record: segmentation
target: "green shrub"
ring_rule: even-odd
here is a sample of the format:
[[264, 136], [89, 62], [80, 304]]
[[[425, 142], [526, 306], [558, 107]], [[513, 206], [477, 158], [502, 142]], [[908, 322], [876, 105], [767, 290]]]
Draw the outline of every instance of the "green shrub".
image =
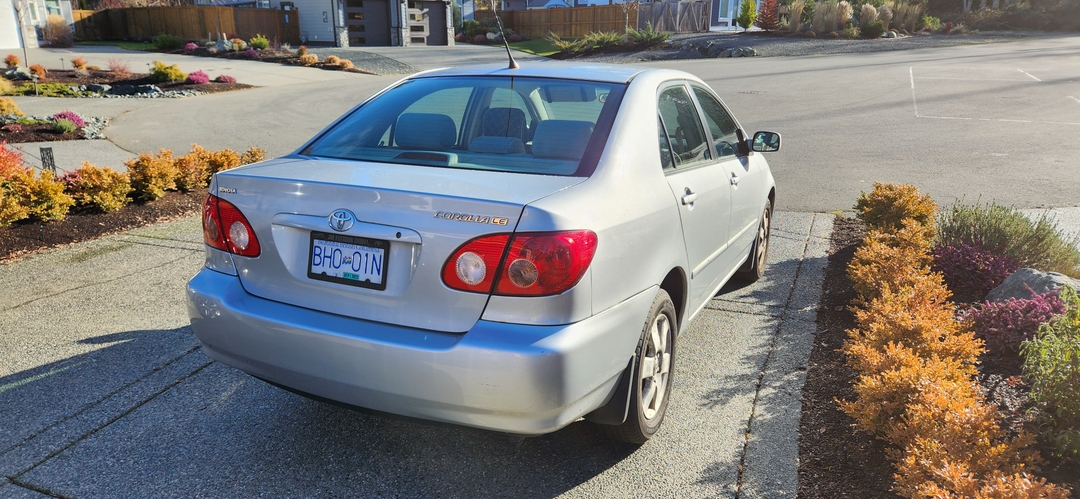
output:
[[975, 245], [995, 253], [1006, 255], [1022, 267], [1036, 268], [1040, 270], [1058, 272], [1075, 277], [1080, 277], [1080, 250], [1076, 249], [1080, 241], [1080, 236], [1066, 237], [1062, 235], [1056, 222], [1044, 214], [1033, 221], [1019, 212], [1016, 208], [997, 205], [993, 203], [968, 205], [958, 202], [939, 216], [937, 238], [937, 245]]
[[158, 82], [179, 82], [187, 80], [187, 74], [181, 71], [177, 64], [167, 65], [160, 61], [153, 61], [153, 66], [150, 77], [151, 81]]
[[924, 30], [933, 32], [937, 32], [941, 30], [942, 24], [940, 19], [936, 17], [930, 16], [925, 16], [922, 21], [923, 27]]
[[1059, 295], [1068, 307], [1065, 314], [1042, 326], [1035, 338], [1022, 342], [1021, 351], [1024, 358], [1023, 368], [1025, 377], [1031, 384], [1030, 398], [1038, 408], [1043, 437], [1059, 456], [1071, 459], [1080, 458], [1080, 370], [1080, 298], [1075, 290], [1065, 287]]
[[156, 49], [169, 51], [181, 48], [184, 44], [183, 40], [177, 36], [166, 34], [160, 34], [153, 38], [153, 44]]
[[856, 216], [872, 229], [879, 229], [887, 231], [895, 231], [904, 226], [904, 220], [910, 218], [929, 228], [933, 227], [934, 219], [937, 209], [936, 203], [927, 195], [921, 195], [916, 187], [910, 184], [899, 184], [874, 182], [873, 188], [869, 194], [862, 192], [854, 208], [858, 212]]
[[152, 201], [163, 197], [166, 190], [176, 190], [177, 171], [171, 150], [162, 149], [158, 155], [154, 156], [147, 153], [141, 153], [135, 160], [129, 160], [124, 163], [127, 168], [134, 194], [139, 200]]
[[565, 40], [553, 33], [550, 33], [547, 39], [550, 42], [563, 54], [572, 54], [584, 52], [590, 48], [585, 42], [584, 39], [572, 40]]
[[260, 50], [269, 48], [270, 44], [269, 40], [264, 36], [260, 34], [256, 34], [254, 37], [249, 40], [249, 47]]
[[15, 89], [15, 85], [9, 80], [0, 76], [0, 95], [7, 95], [14, 94]]
[[586, 45], [593, 49], [616, 46], [622, 43], [624, 39], [624, 35], [613, 31], [611, 32], [592, 32], [587, 34], [584, 39]]
[[103, 212], [116, 211], [130, 202], [128, 195], [132, 192], [131, 182], [128, 174], [116, 171], [107, 167], [97, 167], [85, 161], [82, 166], [65, 178], [68, 191], [79, 206], [92, 206]]
[[484, 34], [488, 31], [478, 21], [474, 20], [465, 20], [463, 24], [463, 31], [466, 36], [470, 38], [474, 37], [478, 34]]
[[881, 20], [876, 20], [868, 23], [860, 32], [861, 36], [866, 39], [876, 39], [881, 37], [885, 31], [885, 23]]
[[858, 28], [854, 26], [849, 26], [851, 27], [844, 28], [839, 34], [841, 38], [850, 39], [858, 38], [860, 33]]
[[805, 0], [802, 7], [801, 13], [799, 17], [799, 24], [803, 25], [811, 23], [816, 13], [817, 3], [815, 0]]
[[76, 131], [78, 128], [75, 123], [68, 119], [58, 119], [53, 122], [52, 127], [55, 132], [60, 133], [68, 133]]
[[671, 33], [655, 31], [650, 20], [645, 29], [639, 30], [632, 28], [628, 30], [627, 34], [630, 40], [640, 47], [650, 47], [658, 45], [666, 41], [669, 37]]
[[740, 7], [739, 13], [736, 19], [736, 23], [745, 30], [754, 24], [757, 17], [757, 8], [755, 0], [742, 0]]

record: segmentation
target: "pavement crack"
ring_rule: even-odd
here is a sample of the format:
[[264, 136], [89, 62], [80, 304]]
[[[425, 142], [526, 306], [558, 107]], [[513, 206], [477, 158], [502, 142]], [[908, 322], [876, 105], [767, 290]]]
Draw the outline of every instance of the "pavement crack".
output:
[[189, 256], [185, 255], [162, 263], [151, 267], [142, 268], [127, 274], [121, 275], [108, 280], [94, 282], [66, 289], [53, 293], [48, 294], [22, 302], [7, 308], [4, 312], [15, 310], [27, 305], [29, 305], [45, 299], [56, 297], [67, 293], [122, 280], [143, 272], [164, 267], [177, 262]]
[[[194, 376], [214, 362], [208, 361], [189, 373], [167, 384], [159, 390], [108, 420], [104, 424], [87, 432], [75, 439], [55, 449], [46, 456], [26, 469], [8, 478], [14, 483], [22, 476], [82, 441], [88, 438], [119, 420], [183, 382]], [[195, 347], [173, 361], [174, 362], [199, 349], [199, 347]], [[164, 365], [148, 374], [147, 376], [165, 367]]]
[[809, 245], [814, 233], [814, 227], [819, 221], [819, 215], [815, 214], [808, 230], [803, 239], [803, 247], [791, 289], [783, 307], [783, 312], [779, 319], [768, 348], [768, 352], [762, 365], [756, 385], [754, 397], [744, 436], [743, 446], [739, 462], [736, 485], [735, 499], [740, 499], [743, 485], [743, 479], [750, 438], [752, 433], [754, 420], [757, 410], [764, 379], [773, 357], [781, 330], [785, 322], [801, 276], [804, 263], [809, 249]]
[[74, 499], [69, 496], [64, 495], [36, 485], [25, 482], [14, 477], [8, 477], [11, 484], [41, 494], [60, 499]]

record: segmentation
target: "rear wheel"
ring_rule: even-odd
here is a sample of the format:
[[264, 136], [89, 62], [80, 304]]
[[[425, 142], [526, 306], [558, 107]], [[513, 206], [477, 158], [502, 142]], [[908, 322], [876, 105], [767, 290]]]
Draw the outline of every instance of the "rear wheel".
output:
[[745, 282], [754, 282], [760, 279], [763, 275], [765, 266], [767, 261], [767, 257], [771, 227], [772, 213], [772, 208], [771, 201], [767, 200], [765, 207], [759, 221], [759, 225], [756, 237], [747, 260], [741, 268], [736, 272], [736, 277]]
[[654, 300], [649, 317], [645, 324], [637, 349], [629, 411], [625, 422], [620, 425], [603, 426], [605, 432], [614, 439], [633, 444], [643, 444], [657, 432], [665, 415], [672, 386], [677, 319], [674, 306], [667, 292], [661, 289]]

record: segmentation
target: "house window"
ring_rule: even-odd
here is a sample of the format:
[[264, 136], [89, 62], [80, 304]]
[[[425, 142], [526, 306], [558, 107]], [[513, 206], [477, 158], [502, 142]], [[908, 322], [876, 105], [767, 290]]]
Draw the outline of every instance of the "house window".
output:
[[366, 45], [366, 38], [364, 37], [351, 37], [350, 40], [350, 45]]
[[413, 32], [424, 32], [425, 30], [425, 26], [421, 25], [410, 25], [410, 31]]
[[351, 32], [365, 32], [365, 25], [349, 25], [348, 27], [348, 31]]
[[348, 19], [353, 20], [364, 20], [364, 13], [360, 12], [358, 13], [349, 13], [348, 15]]
[[411, 37], [411, 43], [418, 44], [425, 44], [427, 40], [423, 37]]
[[363, 8], [363, 0], [347, 0], [346, 3], [347, 7], [352, 8]]
[[408, 7], [408, 8], [412, 9], [416, 9], [418, 10], [423, 8], [420, 2], [409, 2]]
[[409, 16], [412, 21], [415, 21], [420, 22], [424, 21], [424, 15], [421, 13], [414, 13]]

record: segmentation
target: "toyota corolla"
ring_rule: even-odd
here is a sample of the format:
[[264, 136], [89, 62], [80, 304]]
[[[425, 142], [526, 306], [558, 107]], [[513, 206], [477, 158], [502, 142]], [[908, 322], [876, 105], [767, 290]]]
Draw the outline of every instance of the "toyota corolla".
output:
[[716, 94], [698, 78], [680, 71], [549, 62], [516, 69], [488, 66], [431, 71], [406, 78], [359, 104], [291, 155], [215, 174], [202, 213], [206, 250], [206, 265], [186, 286], [191, 325], [209, 357], [276, 385], [312, 397], [383, 412], [522, 435], [548, 434], [584, 417], [618, 440], [642, 444], [659, 429], [672, 393], [679, 334], [728, 279], [757, 280], [766, 266], [775, 184], [762, 153], [780, 150], [780, 135], [770, 132], [747, 133]]

